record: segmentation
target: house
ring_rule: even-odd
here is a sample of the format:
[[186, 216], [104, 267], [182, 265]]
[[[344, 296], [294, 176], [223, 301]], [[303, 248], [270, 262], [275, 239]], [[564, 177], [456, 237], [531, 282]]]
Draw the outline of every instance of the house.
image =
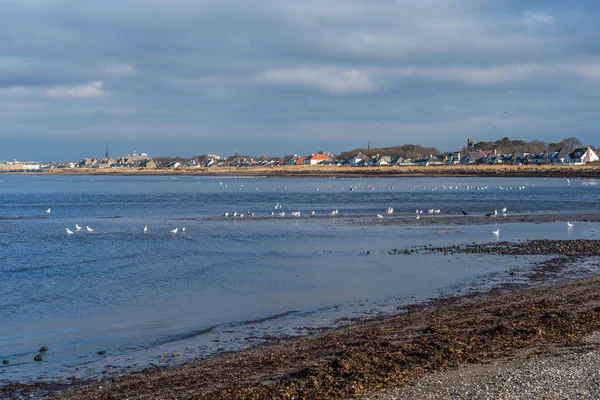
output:
[[327, 155], [323, 154], [312, 154], [311, 156], [306, 158], [304, 162], [305, 165], [315, 165], [330, 161], [333, 159]]
[[304, 157], [298, 157], [296, 160], [295, 165], [304, 165], [305, 163], [306, 158]]
[[0, 171], [23, 171], [24, 169], [24, 164], [25, 163], [14, 160], [13, 162], [0, 163]]
[[23, 170], [26, 171], [39, 171], [42, 169], [40, 163], [32, 162], [27, 162], [23, 164]]
[[392, 161], [390, 156], [377, 156], [375, 161], [375, 165], [378, 166], [386, 166], [391, 164], [391, 160]]
[[411, 159], [400, 157], [398, 157], [391, 160], [390, 165], [395, 166], [408, 166], [413, 165], [413, 163]]
[[155, 161], [151, 159], [147, 159], [149, 160], [142, 161], [140, 164], [141, 167], [149, 169], [156, 169], [157, 167], [157, 165]]
[[351, 167], [362, 166], [366, 166], [368, 162], [369, 158], [361, 152], [358, 152], [354, 157], [350, 158], [349, 162]]
[[432, 157], [430, 156], [426, 157], [424, 157], [413, 161], [413, 165], [414, 164], [421, 166], [429, 166], [431, 161], [432, 161]]
[[549, 157], [549, 163], [552, 164], [563, 164], [565, 161], [565, 159], [569, 153], [567, 149], [565, 148], [561, 148], [551, 153]]
[[486, 163], [484, 158], [493, 153], [492, 151], [477, 151], [475, 152], [469, 152], [464, 155], [460, 160], [460, 164], [465, 165], [469, 165]]
[[450, 154], [449, 154], [444, 161], [444, 164], [449, 165], [454, 165], [459, 164], [461, 160], [461, 156], [460, 152], [454, 152]]
[[595, 152], [589, 147], [583, 148], [577, 148], [566, 156], [564, 160], [564, 164], [578, 165], [582, 165], [590, 162], [594, 162], [599, 160], [599, 158]]
[[499, 157], [501, 161], [499, 162], [506, 165], [512, 165], [517, 163], [517, 156], [513, 153], [509, 154], [503, 154]]
[[535, 154], [531, 154], [528, 161], [529, 164], [536, 165], [547, 164], [549, 161], [550, 154], [546, 149], [546, 151], [539, 153]]

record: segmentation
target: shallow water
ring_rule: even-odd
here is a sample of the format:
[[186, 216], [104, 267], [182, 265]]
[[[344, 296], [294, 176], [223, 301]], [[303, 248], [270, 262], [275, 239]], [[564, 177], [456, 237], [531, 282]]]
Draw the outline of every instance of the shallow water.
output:
[[[389, 226], [351, 223], [357, 214], [370, 219], [390, 206], [398, 213], [412, 213], [416, 209], [438, 208], [447, 211], [485, 212], [507, 206], [509, 213], [566, 212], [597, 212], [600, 187], [597, 180], [533, 179], [446, 178], [384, 179], [249, 179], [177, 177], [73, 177], [0, 175], [0, 359], [8, 359], [12, 364], [0, 367], [0, 381], [59, 378], [73, 375], [92, 376], [106, 369], [106, 364], [117, 366], [172, 362], [163, 358], [163, 352], [180, 352], [183, 359], [260, 343], [266, 335], [301, 335], [313, 330], [344, 323], [345, 319], [394, 311], [397, 306], [434, 296], [451, 293], [503, 273], [508, 268], [525, 268], [540, 257], [522, 257], [516, 266], [514, 260], [501, 257], [466, 255], [449, 258], [442, 255], [388, 256], [387, 250], [425, 244], [443, 245], [498, 240], [490, 234], [495, 224], [450, 228]], [[500, 240], [595, 238], [598, 224], [578, 223], [569, 231], [563, 223], [542, 224], [501, 224]], [[278, 201], [284, 210], [323, 215], [338, 208], [338, 218], [237, 220], [218, 218], [225, 212], [253, 212], [256, 217], [269, 215]], [[51, 349], [41, 363], [34, 363], [33, 357], [42, 345]], [[74, 230], [77, 222], [84, 229], [67, 237], [65, 227]], [[187, 231], [173, 235], [170, 230], [185, 225]], [[95, 230], [90, 235], [85, 230], [87, 224]], [[97, 350], [106, 350], [106, 356], [97, 356]]]

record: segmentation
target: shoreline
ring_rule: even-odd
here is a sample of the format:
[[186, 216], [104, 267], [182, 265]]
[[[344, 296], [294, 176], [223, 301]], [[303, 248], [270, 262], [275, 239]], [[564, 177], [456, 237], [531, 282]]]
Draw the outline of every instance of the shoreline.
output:
[[494, 165], [478, 165], [470, 166], [458, 165], [448, 166], [364, 167], [332, 166], [291, 166], [269, 167], [228, 167], [161, 169], [151, 169], [137, 168], [125, 169], [61, 168], [35, 172], [14, 171], [8, 172], [0, 170], [0, 175], [34, 175], [57, 176], [194, 176], [250, 177], [291, 178], [367, 178], [374, 177], [389, 178], [448, 177], [518, 177], [522, 178], [537, 177], [566, 178], [600, 178], [600, 163], [585, 165], [563, 165], [559, 166], [547, 165], [532, 166]]
[[[151, 398], [176, 398], [194, 396], [207, 399], [270, 398], [361, 398], [412, 384], [432, 372], [454, 370], [463, 364], [478, 365], [495, 360], [516, 357], [523, 352], [535, 356], [551, 353], [552, 348], [560, 346], [572, 352], [587, 348], [586, 336], [600, 330], [600, 277], [554, 282], [559, 272], [582, 260], [581, 255], [554, 258], [542, 264], [528, 276], [529, 284], [509, 285], [484, 293], [477, 292], [458, 297], [437, 298], [399, 310], [397, 315], [372, 319], [304, 338], [288, 340], [284, 338], [274, 343], [209, 359], [199, 359], [176, 366], [152, 368], [114, 378], [65, 383], [11, 384], [0, 389], [0, 394], [13, 398], [42, 395], [49, 398], [103, 399], [132, 397]], [[591, 253], [598, 256], [597, 250]]]

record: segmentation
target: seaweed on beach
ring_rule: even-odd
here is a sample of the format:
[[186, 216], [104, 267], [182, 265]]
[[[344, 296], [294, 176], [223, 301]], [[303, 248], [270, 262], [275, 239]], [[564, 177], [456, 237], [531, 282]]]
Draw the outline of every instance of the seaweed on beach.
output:
[[593, 256], [600, 255], [600, 240], [594, 240], [578, 239], [576, 240], [528, 240], [524, 242], [505, 242], [458, 245], [444, 247], [424, 246], [419, 246], [407, 249], [400, 250], [396, 249], [392, 250], [389, 254], [435, 253], [454, 254], [484, 254], [507, 255], [547, 255], [551, 254], [568, 255], [584, 255]]
[[1, 389], [0, 395], [8, 398], [43, 392], [45, 397], [92, 399], [139, 398], [268, 399], [335, 399], [358, 398], [411, 383], [430, 372], [449, 370], [466, 363], [485, 363], [498, 358], [515, 357], [525, 354], [530, 357], [559, 348], [575, 350], [586, 348], [585, 336], [600, 329], [600, 277], [561, 284], [486, 296], [476, 296], [467, 301], [459, 297], [438, 300], [430, 305], [393, 317], [367, 321], [316, 336], [224, 355], [216, 359], [194, 361], [177, 367], [152, 369], [116, 378], [72, 384], [25, 386], [12, 385]]

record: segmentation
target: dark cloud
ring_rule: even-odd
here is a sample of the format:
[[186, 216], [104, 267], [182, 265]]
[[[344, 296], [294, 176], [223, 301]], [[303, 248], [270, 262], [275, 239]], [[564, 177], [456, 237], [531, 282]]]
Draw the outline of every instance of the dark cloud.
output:
[[50, 137], [63, 144], [74, 141], [73, 152], [97, 141], [98, 136], [127, 145], [141, 143], [136, 150], [154, 146], [166, 153], [192, 148], [190, 142], [228, 155], [234, 141], [241, 152], [300, 153], [330, 145], [333, 152], [370, 138], [383, 146], [413, 141], [448, 149], [462, 146], [465, 135], [485, 140], [501, 136], [554, 140], [566, 135], [593, 141], [600, 98], [600, 56], [596, 24], [599, 9], [595, 2], [501, 1], [490, 2], [447, 0], [371, 0], [293, 1], [259, 0], [243, 2], [229, 0], [119, 1], [14, 0], [3, 2], [3, 23], [0, 28], [0, 105], [2, 112], [0, 137], [12, 145], [0, 147], [0, 158], [9, 158], [25, 149], [34, 159], [49, 146], [34, 145]]

